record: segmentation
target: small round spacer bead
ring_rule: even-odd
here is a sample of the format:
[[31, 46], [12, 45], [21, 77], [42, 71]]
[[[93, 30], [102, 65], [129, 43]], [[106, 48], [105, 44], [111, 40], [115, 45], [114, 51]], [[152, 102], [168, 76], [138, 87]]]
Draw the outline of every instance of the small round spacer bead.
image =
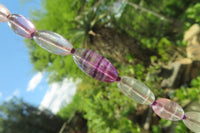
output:
[[9, 18], [13, 15], [11, 14], [9, 14], [8, 16], [7, 14], [7, 19], [11, 19]]
[[72, 47], [71, 54], [74, 54], [76, 50], [73, 48]]
[[31, 34], [32, 39], [35, 35], [35, 33], [38, 31], [34, 31], [36, 32], [31, 33]]
[[186, 120], [186, 115], [184, 115], [182, 119], [185, 120]]
[[121, 81], [121, 77], [117, 77], [116, 81], [119, 82]]
[[152, 104], [152, 106], [155, 106], [157, 103], [155, 100]]

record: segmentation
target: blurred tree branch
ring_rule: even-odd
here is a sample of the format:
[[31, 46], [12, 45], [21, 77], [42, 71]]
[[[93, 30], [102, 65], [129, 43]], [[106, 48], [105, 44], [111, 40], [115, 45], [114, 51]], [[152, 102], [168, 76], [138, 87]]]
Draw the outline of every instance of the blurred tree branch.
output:
[[175, 21], [169, 18], [167, 18], [167, 17], [153, 11], [143, 7], [134, 3], [128, 1], [120, 0], [118, 1], [122, 1], [120, 2], [125, 3], [131, 6], [137, 10], [137, 9], [141, 11], [142, 12], [144, 12], [149, 13], [158, 18], [161, 20], [168, 21], [169, 23], [173, 23]]

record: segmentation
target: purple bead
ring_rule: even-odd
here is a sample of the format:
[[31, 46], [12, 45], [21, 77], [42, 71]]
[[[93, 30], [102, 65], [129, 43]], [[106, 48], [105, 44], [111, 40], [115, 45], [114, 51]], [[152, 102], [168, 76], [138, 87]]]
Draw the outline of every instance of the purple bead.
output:
[[16, 14], [12, 14], [9, 18], [9, 23], [8, 23], [12, 30], [17, 34], [18, 34], [23, 37], [30, 39], [32, 39], [34, 34], [36, 31], [34, 24], [29, 20], [23, 16], [21, 15]]
[[115, 68], [110, 62], [109, 60], [108, 60], [98, 53], [91, 50], [84, 49], [80, 48], [78, 48], [73, 55], [73, 59], [80, 69], [88, 75], [98, 80], [106, 82], [116, 82], [114, 81], [118, 80], [118, 74]]
[[8, 21], [8, 17], [11, 13], [10, 12], [4, 5], [0, 4], [0, 22], [7, 22]]
[[169, 100], [169, 99], [162, 98], [157, 100], [152, 104], [152, 107], [155, 113], [162, 118], [166, 119], [167, 120], [176, 121], [180, 120], [184, 118], [184, 112], [181, 106], [174, 102]]

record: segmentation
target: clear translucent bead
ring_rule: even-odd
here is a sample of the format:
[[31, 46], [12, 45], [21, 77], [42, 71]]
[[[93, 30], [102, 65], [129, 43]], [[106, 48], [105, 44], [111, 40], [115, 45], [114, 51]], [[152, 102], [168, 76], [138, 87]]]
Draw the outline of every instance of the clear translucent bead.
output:
[[59, 55], [67, 55], [71, 54], [71, 50], [73, 49], [73, 46], [62, 36], [56, 33], [49, 31], [44, 30], [40, 30], [35, 33], [33, 38], [39, 46], [40, 46], [44, 49], [51, 53], [53, 53]]
[[121, 79], [121, 80], [118, 84], [118, 86], [123, 93], [127, 96], [133, 100], [139, 102], [137, 103], [145, 104], [149, 105], [153, 103], [155, 99], [155, 96], [154, 95], [148, 87], [141, 82], [133, 78], [125, 76], [124, 75]]
[[184, 115], [186, 116], [185, 119], [183, 119], [184, 124], [191, 130], [195, 132], [196, 132], [200, 133], [200, 113], [198, 112], [188, 112]]
[[115, 68], [110, 62], [109, 60], [108, 60], [98, 53], [91, 50], [84, 49], [80, 48], [78, 48], [73, 55], [73, 59], [80, 69], [88, 75], [98, 80], [106, 82], [114, 82], [118, 80], [118, 74]]
[[8, 20], [8, 15], [9, 17], [11, 13], [10, 12], [4, 5], [0, 4], [0, 22], [7, 22]]
[[33, 35], [36, 31], [34, 24], [29, 20], [23, 16], [21, 15], [16, 14], [12, 14], [9, 18], [9, 23], [8, 23], [12, 30], [17, 34], [23, 37], [31, 39], [33, 38]]
[[152, 105], [152, 107], [155, 113], [162, 118], [167, 119], [165, 120], [177, 121], [183, 119], [184, 115], [184, 112], [181, 106], [174, 102], [168, 99], [163, 98], [156, 100]]

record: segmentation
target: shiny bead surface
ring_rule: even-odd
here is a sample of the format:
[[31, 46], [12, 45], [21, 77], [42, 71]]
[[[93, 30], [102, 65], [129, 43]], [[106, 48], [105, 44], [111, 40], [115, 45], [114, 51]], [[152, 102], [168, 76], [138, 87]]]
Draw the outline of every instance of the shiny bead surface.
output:
[[118, 86], [123, 93], [130, 98], [135, 101], [139, 103], [144, 104], [150, 105], [154, 102], [155, 98], [154, 94], [151, 91], [148, 87], [141, 82], [133, 78], [125, 76], [123, 76], [118, 84]]
[[8, 17], [11, 13], [10, 12], [4, 5], [0, 4], [0, 22], [7, 22], [8, 21]]
[[80, 69], [88, 75], [98, 80], [106, 82], [115, 82], [117, 80], [118, 76], [118, 74], [116, 70], [112, 64], [111, 64], [109, 60], [108, 60], [98, 53], [91, 50], [84, 49], [80, 48], [78, 48], [73, 55], [73, 59]]
[[21, 36], [26, 38], [31, 39], [33, 38], [33, 35], [36, 31], [34, 24], [29, 20], [23, 16], [21, 15], [16, 14], [12, 14], [9, 18], [9, 23], [8, 23], [12, 30], [17, 34]]
[[62, 36], [56, 33], [49, 31], [44, 30], [40, 30], [35, 33], [33, 38], [39, 46], [40, 46], [44, 49], [51, 53], [53, 53], [59, 55], [67, 55], [71, 54], [71, 50], [73, 49], [73, 46]]
[[159, 99], [155, 101], [152, 105], [152, 107], [155, 113], [162, 118], [167, 119], [165, 120], [177, 121], [183, 119], [184, 115], [184, 112], [181, 106], [174, 102], [168, 99], [162, 98], [163, 99]]
[[198, 112], [187, 112], [185, 115], [186, 117], [187, 118], [183, 119], [184, 124], [191, 130], [195, 132], [199, 132], [198, 133], [200, 132], [200, 113]]

